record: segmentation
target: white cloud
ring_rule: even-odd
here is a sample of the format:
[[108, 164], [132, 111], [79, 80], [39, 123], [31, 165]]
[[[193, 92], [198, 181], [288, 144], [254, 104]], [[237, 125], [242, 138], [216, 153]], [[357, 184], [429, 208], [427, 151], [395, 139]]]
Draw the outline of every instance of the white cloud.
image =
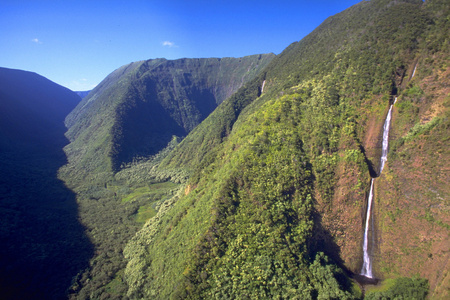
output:
[[179, 47], [173, 42], [169, 41], [165, 41], [161, 43], [163, 44], [161, 45], [166, 46], [171, 48], [174, 47]]
[[31, 40], [33, 42], [37, 44], [42, 44], [42, 40], [41, 42], [38, 38], [35, 38]]
[[81, 79], [72, 80], [70, 83], [71, 84], [64, 85], [73, 91], [83, 91], [92, 90], [96, 85], [97, 84], [92, 84], [89, 80], [85, 78], [81, 78]]

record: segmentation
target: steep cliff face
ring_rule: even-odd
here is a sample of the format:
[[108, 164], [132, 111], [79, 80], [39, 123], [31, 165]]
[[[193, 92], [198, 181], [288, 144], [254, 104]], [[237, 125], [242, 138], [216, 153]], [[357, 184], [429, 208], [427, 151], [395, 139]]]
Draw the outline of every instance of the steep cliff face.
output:
[[[450, 158], [449, 127], [450, 76], [448, 42], [443, 39], [433, 45], [429, 44], [417, 54], [417, 60], [413, 61], [408, 70], [408, 78], [400, 92], [398, 101], [394, 107], [392, 145], [386, 170], [377, 182], [376, 193], [377, 248], [375, 254], [376, 269], [382, 278], [399, 275], [406, 276], [417, 274], [429, 280], [431, 291], [431, 298], [444, 299], [449, 297], [448, 287], [450, 283], [448, 278], [449, 262], [449, 205], [448, 196], [450, 192], [449, 184], [450, 176], [448, 162]], [[448, 21], [438, 22], [440, 28], [434, 33], [446, 35], [450, 34]], [[443, 12], [448, 15], [448, 7]]]
[[[428, 66], [430, 74], [446, 74], [447, 40], [439, 33], [446, 25], [448, 4], [436, 1], [363, 1], [342, 13], [328, 19], [305, 39], [290, 46], [272, 61], [262, 73], [219, 107], [172, 151], [159, 168], [186, 168], [191, 174], [186, 195], [179, 194], [154, 220], [150, 220], [126, 248], [125, 254], [130, 260], [126, 272], [130, 296], [233, 297], [242, 297], [248, 293], [262, 297], [288, 296], [290, 292], [307, 297], [358, 297], [348, 293], [350, 288], [344, 276], [322, 252], [350, 274], [359, 274], [362, 262], [362, 236], [370, 178], [378, 176], [382, 128], [388, 110], [396, 95], [399, 99], [394, 109], [393, 140], [404, 139], [404, 147], [412, 138], [403, 136], [412, 129], [412, 136], [433, 128], [447, 128], [436, 119], [431, 123], [416, 124], [416, 116], [405, 114], [408, 125], [399, 131], [397, 107], [405, 106], [407, 96], [420, 90], [408, 84], [421, 77], [412, 77], [417, 59], [432, 59], [433, 53], [443, 56]], [[392, 229], [383, 229], [382, 216], [388, 214], [378, 198], [375, 202], [375, 262], [375, 274], [378, 278], [415, 275], [406, 271], [390, 273], [382, 266], [388, 243], [385, 239]], [[420, 111], [430, 118], [438, 112], [446, 114], [445, 101], [431, 97], [426, 104], [410, 105], [408, 109]], [[443, 245], [448, 228], [444, 215], [436, 212], [434, 224], [443, 228], [433, 241], [433, 245]], [[429, 279], [433, 293], [446, 284], [443, 276], [436, 280], [416, 265], [422, 277]], [[376, 198], [380, 193], [381, 183], [398, 161], [389, 156], [385, 173], [376, 180]], [[436, 135], [433, 149], [446, 141], [441, 134]], [[409, 232], [396, 229], [392, 232], [405, 235]], [[431, 188], [444, 195], [449, 191]], [[411, 265], [419, 262], [410, 255]], [[318, 264], [330, 271], [322, 273]], [[333, 287], [327, 295], [326, 283]], [[391, 259], [397, 270], [403, 269]], [[276, 289], [282, 282], [285, 289]], [[443, 253], [440, 262], [448, 258]], [[307, 282], [308, 288], [298, 282]], [[158, 275], [163, 269], [164, 277]]]
[[67, 135], [72, 142], [66, 149], [70, 162], [74, 165], [82, 165], [84, 170], [95, 173], [119, 170], [121, 165], [131, 162], [137, 158], [156, 154], [170, 142], [173, 136], [184, 136], [205, 118], [226, 98], [232, 94], [247, 81], [251, 79], [274, 57], [273, 53], [239, 58], [182, 59], [174, 61], [159, 59], [133, 63], [116, 70], [91, 92], [66, 119], [66, 123], [69, 128]]
[[[397, 102], [394, 106], [388, 161], [381, 177], [375, 180], [375, 209], [374, 213], [375, 237], [374, 261], [375, 275], [382, 279], [416, 275], [429, 279], [431, 294], [431, 298], [442, 299], [448, 297], [448, 242], [449, 237], [448, 200], [448, 150], [448, 87], [448, 43], [443, 36], [448, 35], [448, 21], [441, 17], [448, 14], [448, 6], [438, 1], [430, 1], [421, 8], [428, 13], [430, 26], [417, 41], [417, 48], [396, 74], [402, 80], [396, 80], [396, 95], [384, 98], [383, 105], [376, 104], [376, 98], [366, 103], [360, 111], [360, 139], [368, 161], [372, 176], [377, 176], [378, 160], [380, 155], [382, 126], [388, 107], [387, 100], [393, 101], [394, 96], [398, 96]], [[358, 220], [364, 218], [365, 205], [359, 214], [347, 207], [331, 215], [329, 219], [330, 228], [348, 228], [338, 235], [341, 256], [347, 267], [355, 272], [359, 272], [361, 257], [351, 250], [360, 247], [358, 236], [349, 239], [349, 235], [361, 226]], [[334, 195], [336, 202], [351, 195], [351, 183], [347, 189]], [[343, 182], [350, 182], [348, 176], [351, 172], [339, 174], [338, 187]], [[372, 107], [369, 114], [367, 107]]]

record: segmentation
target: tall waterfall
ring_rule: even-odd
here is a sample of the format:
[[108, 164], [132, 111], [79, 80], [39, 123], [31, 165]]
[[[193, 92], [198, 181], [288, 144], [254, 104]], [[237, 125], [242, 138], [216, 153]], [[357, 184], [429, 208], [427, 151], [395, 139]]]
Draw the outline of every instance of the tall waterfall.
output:
[[417, 62], [416, 64], [413, 71], [411, 78], [411, 80], [414, 76], [417, 68]]
[[[369, 235], [371, 212], [372, 211], [374, 178], [372, 178], [368, 200], [366, 218], [364, 235], [363, 246], [363, 265], [360, 274], [364, 276], [369, 278], [373, 278], [372, 267], [372, 261], [370, 256], [369, 241]], [[389, 136], [389, 132], [393, 106], [397, 102], [397, 97], [396, 97], [393, 104], [390, 106], [383, 128], [383, 132], [382, 153], [380, 161], [380, 165], [379, 176], [381, 173], [387, 160], [388, 148]]]
[[393, 106], [396, 102], [397, 101], [397, 97], [396, 97], [393, 104], [391, 105], [386, 118], [383, 129], [382, 153], [380, 161], [380, 166], [379, 175], [381, 175], [381, 173], [387, 160], [388, 149], [389, 135], [390, 124], [392, 113]]
[[369, 253], [368, 245], [369, 237], [369, 222], [371, 214], [371, 210], [373, 198], [373, 185], [374, 179], [372, 178], [371, 182], [370, 191], [368, 199], [366, 218], [365, 231], [364, 230], [363, 252], [363, 266], [360, 274], [369, 278], [373, 278], [372, 269], [372, 264], [371, 259]]

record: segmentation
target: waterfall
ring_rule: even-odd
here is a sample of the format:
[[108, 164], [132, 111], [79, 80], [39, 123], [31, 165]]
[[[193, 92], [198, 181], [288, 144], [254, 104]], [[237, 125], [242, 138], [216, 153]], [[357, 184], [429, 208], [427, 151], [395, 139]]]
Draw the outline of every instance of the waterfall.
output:
[[411, 80], [414, 76], [416, 71], [417, 66], [417, 62], [416, 64], [413, 71], [411, 78]]
[[383, 128], [383, 136], [382, 149], [382, 153], [380, 161], [380, 166], [379, 175], [381, 175], [381, 173], [387, 160], [388, 149], [389, 135], [390, 122], [391, 120], [393, 106], [396, 102], [397, 101], [397, 97], [396, 97], [393, 104], [390, 106]]
[[261, 95], [264, 91], [264, 88], [266, 81], [265, 79], [262, 84], [261, 91]]
[[[374, 178], [372, 178], [368, 200], [366, 218], [364, 235], [363, 246], [363, 265], [360, 274], [364, 276], [369, 278], [373, 278], [372, 269], [372, 263], [371, 258], [369, 252], [369, 233], [370, 223], [369, 223], [371, 216], [373, 197], [373, 192]], [[387, 160], [388, 148], [389, 136], [389, 132], [393, 106], [397, 100], [396, 96], [393, 103], [390, 107], [383, 127], [383, 131], [382, 154], [380, 160], [380, 165], [379, 176], [381, 173]]]
[[371, 214], [371, 210], [373, 197], [373, 185], [374, 179], [372, 178], [371, 182], [370, 191], [368, 199], [365, 229], [364, 233], [363, 252], [363, 266], [361, 270], [361, 275], [365, 276], [369, 278], [373, 278], [372, 271], [372, 264], [371, 259], [369, 253], [368, 245], [369, 237], [369, 222]]

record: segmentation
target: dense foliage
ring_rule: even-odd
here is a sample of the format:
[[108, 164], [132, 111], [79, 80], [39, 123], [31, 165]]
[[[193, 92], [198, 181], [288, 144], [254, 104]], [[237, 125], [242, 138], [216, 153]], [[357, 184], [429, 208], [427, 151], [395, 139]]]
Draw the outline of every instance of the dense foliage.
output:
[[[180, 195], [171, 209], [165, 210], [154, 222], [150, 221], [128, 245], [124, 254], [131, 260], [125, 272], [131, 297], [187, 298], [291, 298], [295, 295], [301, 298], [336, 298], [353, 297], [349, 292], [351, 288], [332, 261], [328, 260], [327, 255], [339, 260], [335, 243], [345, 246], [346, 240], [361, 240], [360, 232], [349, 232], [342, 222], [362, 224], [359, 214], [352, 214], [352, 220], [342, 220], [347, 210], [362, 206], [370, 172], [374, 176], [379, 155], [373, 151], [368, 157], [363, 139], [367, 132], [361, 125], [369, 122], [370, 113], [376, 114], [381, 121], [394, 95], [398, 94], [410, 64], [419, 49], [418, 44], [433, 23], [427, 11], [420, 9], [422, 1], [371, 1], [361, 3], [338, 15], [330, 18], [301, 42], [293, 44], [271, 62], [261, 75], [250, 82], [225, 102], [183, 140], [160, 166], [182, 168], [191, 173], [186, 195]], [[345, 174], [352, 182], [343, 203], [332, 202], [342, 196], [336, 194], [339, 178], [336, 174]], [[322, 223], [321, 219], [338, 207], [335, 223]], [[264, 93], [259, 87], [266, 81]], [[322, 288], [321, 282], [334, 288]], [[317, 218], [314, 207], [321, 209]], [[351, 266], [356, 273], [358, 264]], [[314, 266], [320, 269], [312, 273]], [[325, 237], [332, 232], [333, 238]]]
[[[262, 109], [252, 114], [246, 122], [231, 133], [218, 161], [204, 169], [199, 181], [191, 183], [196, 186], [188, 195], [178, 200], [177, 205], [164, 216], [168, 223], [165, 232], [160, 220], [150, 222], [146, 229], [152, 236], [141, 235], [128, 245], [125, 254], [131, 261], [126, 274], [130, 284], [129, 294], [137, 298], [155, 296], [162, 298], [172, 297], [211, 298], [256, 298], [261, 297], [274, 298], [312, 297], [329, 293], [337, 298], [352, 297], [342, 291], [342, 285], [332, 276], [339, 271], [328, 265], [328, 259], [317, 253], [316, 263], [309, 266], [316, 254], [309, 251], [308, 242], [311, 238], [313, 226], [312, 215], [313, 205], [311, 191], [312, 175], [311, 166], [304, 152], [299, 129], [295, 123], [300, 109], [288, 108], [294, 98], [286, 96], [276, 101], [266, 102]], [[170, 272], [160, 276], [165, 265], [172, 266]], [[151, 252], [151, 265], [142, 261]], [[331, 291], [321, 285], [332, 285]], [[152, 283], [147, 286], [145, 277]], [[145, 245], [151, 241], [149, 250]]]
[[417, 300], [426, 299], [428, 292], [429, 286], [427, 280], [418, 278], [409, 278], [401, 277], [393, 280], [393, 281], [387, 289], [383, 291], [379, 291], [368, 293], [364, 299], [370, 300], [393, 299], [406, 299]]
[[[380, 289], [367, 290], [368, 299], [424, 299], [429, 289], [432, 297], [445, 297], [448, 256], [443, 250], [448, 239], [447, 209], [448, 177], [439, 164], [449, 159], [448, 130], [449, 35], [448, 3], [443, 0], [364, 1], [328, 19], [303, 40], [292, 44], [279, 55], [256, 55], [242, 58], [165, 60], [159, 59], [133, 63], [115, 70], [66, 117], [70, 144], [64, 148], [68, 163], [60, 151], [65, 141], [44, 147], [34, 156], [21, 161], [22, 153], [39, 148], [24, 148], [14, 156], [15, 147], [1, 153], [0, 160], [7, 171], [0, 174], [0, 194], [2, 198], [2, 236], [17, 242], [7, 246], [5, 253], [30, 253], [49, 266], [63, 262], [67, 269], [53, 289], [58, 294], [73, 276], [69, 297], [75, 299], [357, 299], [364, 296], [351, 274], [358, 273], [361, 266], [361, 242], [366, 197], [371, 177], [377, 177], [382, 127], [389, 106], [398, 95], [393, 112], [389, 159], [383, 175], [376, 179], [375, 230], [372, 237], [376, 239], [374, 271], [378, 278], [390, 277]], [[65, 229], [54, 240], [28, 235], [28, 231], [10, 224], [37, 224], [36, 230], [49, 230], [48, 222]], [[25, 236], [32, 252], [22, 252], [20, 234]], [[0, 147], [11, 145], [0, 125]], [[50, 256], [50, 242], [56, 243], [60, 255]], [[64, 255], [78, 258], [69, 263], [60, 258]], [[399, 277], [419, 274], [428, 279]], [[39, 270], [39, 264], [31, 263], [32, 269]], [[62, 137], [62, 125], [55, 133]], [[45, 276], [55, 278], [50, 269]], [[411, 76], [418, 65], [418, 74]]]
[[126, 263], [122, 254], [125, 244], [148, 219], [154, 217], [162, 203], [173, 196], [181, 183], [186, 180], [187, 174], [183, 169], [156, 169], [160, 162], [177, 144], [179, 140], [208, 115], [215, 107], [247, 81], [251, 79], [274, 57], [273, 53], [239, 58], [183, 59], [172, 61], [161, 59], [133, 63], [122, 67], [112, 73], [77, 106], [65, 120], [69, 128], [67, 135], [72, 141], [65, 149], [69, 163], [60, 169], [59, 176], [77, 195], [80, 219], [85, 226], [96, 252], [90, 262], [90, 266], [75, 279], [71, 292], [73, 297], [119, 297], [126, 292], [126, 284], [123, 278], [123, 270]]

